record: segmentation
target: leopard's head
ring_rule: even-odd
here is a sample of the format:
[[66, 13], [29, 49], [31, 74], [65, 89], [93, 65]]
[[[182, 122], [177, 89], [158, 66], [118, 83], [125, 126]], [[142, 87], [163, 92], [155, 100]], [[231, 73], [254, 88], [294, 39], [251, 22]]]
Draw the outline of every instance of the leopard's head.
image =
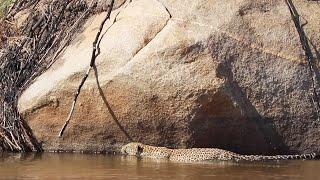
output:
[[131, 155], [136, 156], [140, 156], [143, 151], [144, 147], [145, 146], [141, 143], [131, 142], [133, 143], [129, 143], [123, 146], [122, 146], [121, 150], [121, 154]]

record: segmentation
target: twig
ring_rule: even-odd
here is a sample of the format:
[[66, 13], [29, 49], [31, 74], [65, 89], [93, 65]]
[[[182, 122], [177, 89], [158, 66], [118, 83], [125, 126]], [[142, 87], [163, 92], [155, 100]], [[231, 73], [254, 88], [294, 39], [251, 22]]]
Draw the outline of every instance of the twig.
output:
[[59, 137], [62, 137], [65, 130], [70, 121], [71, 118], [74, 111], [77, 100], [78, 97], [85, 82], [89, 75], [90, 71], [93, 67], [95, 65], [95, 61], [97, 56], [96, 54], [97, 48], [97, 44], [104, 26], [106, 22], [110, 17], [112, 9], [113, 9], [114, 1], [115, 0], [112, 0], [110, 4], [109, 6], [108, 4], [108, 12], [106, 17], [102, 22], [99, 29], [98, 33], [96, 35], [95, 39], [93, 43], [93, 49], [91, 58], [90, 65], [79, 86], [75, 95], [70, 112], [67, 119], [59, 133]]
[[302, 48], [304, 51], [309, 68], [309, 71], [312, 83], [313, 96], [313, 101], [317, 115], [318, 121], [320, 121], [320, 101], [318, 92], [316, 86], [317, 79], [314, 65], [316, 61], [315, 60], [314, 56], [309, 43], [309, 40], [303, 28], [304, 25], [307, 25], [305, 24], [301, 24], [300, 17], [300, 16], [295, 7], [292, 1], [293, 0], [285, 0], [286, 3], [289, 9], [291, 16], [296, 28], [297, 32], [298, 32]]

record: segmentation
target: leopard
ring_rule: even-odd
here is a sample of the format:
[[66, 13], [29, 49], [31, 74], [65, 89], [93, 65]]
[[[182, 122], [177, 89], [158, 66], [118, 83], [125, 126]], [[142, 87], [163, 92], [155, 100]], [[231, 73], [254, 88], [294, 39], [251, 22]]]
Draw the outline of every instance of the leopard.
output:
[[217, 161], [233, 161], [237, 162], [244, 161], [276, 161], [283, 160], [306, 159], [316, 159], [316, 153], [312, 153], [297, 155], [275, 155], [271, 156], [265, 155], [243, 155], [235, 153], [230, 151], [217, 148], [200, 148], [178, 149], [172, 149], [165, 147], [152, 146], [137, 142], [131, 142], [121, 147], [121, 154], [125, 155], [136, 156], [142, 158], [163, 159], [176, 162], [194, 162]]

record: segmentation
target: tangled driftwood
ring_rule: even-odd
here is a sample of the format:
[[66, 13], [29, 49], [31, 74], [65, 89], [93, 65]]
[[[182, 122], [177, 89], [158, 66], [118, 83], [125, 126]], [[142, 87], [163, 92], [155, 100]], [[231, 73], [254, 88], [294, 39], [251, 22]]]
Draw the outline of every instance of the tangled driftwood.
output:
[[[16, 151], [42, 151], [41, 145], [34, 136], [30, 128], [20, 115], [17, 108], [17, 101], [20, 94], [32, 81], [52, 64], [79, 29], [87, 17], [95, 12], [97, 1], [95, 0], [88, 4], [86, 0], [71, 0], [61, 1], [55, 0], [44, 3], [40, 0], [17, 0], [6, 17], [1, 22], [2, 31], [0, 58], [0, 147], [5, 150]], [[12, 20], [15, 15], [23, 10], [27, 10], [29, 13], [24, 25], [14, 30]], [[41, 6], [38, 4], [42, 2]]]

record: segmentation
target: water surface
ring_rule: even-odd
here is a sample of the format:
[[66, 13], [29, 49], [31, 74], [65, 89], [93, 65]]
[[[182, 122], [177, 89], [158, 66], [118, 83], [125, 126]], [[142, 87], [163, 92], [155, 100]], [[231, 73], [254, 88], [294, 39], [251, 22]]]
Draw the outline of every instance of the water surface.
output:
[[302, 179], [313, 180], [320, 179], [320, 161], [287, 161], [268, 163], [238, 163], [216, 162], [192, 164], [190, 163], [176, 163], [165, 161], [159, 161], [148, 159], [141, 159], [134, 157], [129, 157], [109, 155], [70, 154], [57, 154], [45, 153], [43, 154], [16, 155], [4, 154], [0, 154], [0, 179], [146, 179], [162, 179], [166, 180], [183, 179], [195, 179], [199, 180], [214, 179], [224, 180], [228, 179], [257, 179], [261, 180], [278, 179]]

